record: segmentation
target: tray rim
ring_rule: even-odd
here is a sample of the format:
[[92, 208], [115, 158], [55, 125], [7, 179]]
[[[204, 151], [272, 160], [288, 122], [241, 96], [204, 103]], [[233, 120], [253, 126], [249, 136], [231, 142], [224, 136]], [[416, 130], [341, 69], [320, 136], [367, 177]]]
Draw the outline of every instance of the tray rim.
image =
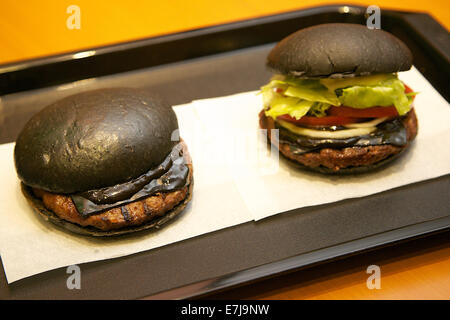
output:
[[[124, 50], [145, 45], [151, 44], [155, 42], [160, 42], [172, 41], [180, 37], [187, 37], [205, 33], [215, 33], [224, 29], [242, 28], [245, 25], [257, 23], [263, 23], [267, 20], [277, 20], [282, 21], [290, 17], [295, 17], [299, 14], [305, 14], [308, 12], [322, 12], [327, 11], [334, 12], [338, 11], [344, 7], [348, 7], [351, 15], [353, 10], [361, 10], [367, 8], [363, 6], [354, 4], [347, 4], [344, 2], [341, 4], [337, 4], [313, 6], [309, 6], [301, 9], [283, 12], [276, 14], [271, 14], [253, 18], [233, 21], [225, 23], [190, 29], [172, 33], [163, 34], [115, 43], [97, 46], [87, 47], [49, 55], [15, 61], [8, 62], [0, 64], [0, 74], [8, 72], [12, 72], [37, 65], [50, 64], [61, 61], [74, 60], [74, 55], [90, 51], [96, 51], [95, 55], [99, 55], [120, 50]], [[385, 9], [381, 8], [384, 12], [405, 14], [417, 14], [430, 15], [424, 11], [412, 11]]]
[[[450, 216], [447, 216], [423, 222], [414, 224], [350, 241], [300, 254], [265, 264], [218, 277], [211, 278], [139, 298], [146, 300], [175, 299], [187, 299], [207, 297], [211, 294], [224, 290], [229, 289], [274, 277], [324, 264], [330, 263], [353, 256], [376, 250], [381, 250], [387, 247], [441, 233], [450, 233]], [[409, 236], [413, 233], [413, 237]], [[322, 256], [326, 256], [325, 260]], [[225, 283], [223, 279], [227, 280]]]

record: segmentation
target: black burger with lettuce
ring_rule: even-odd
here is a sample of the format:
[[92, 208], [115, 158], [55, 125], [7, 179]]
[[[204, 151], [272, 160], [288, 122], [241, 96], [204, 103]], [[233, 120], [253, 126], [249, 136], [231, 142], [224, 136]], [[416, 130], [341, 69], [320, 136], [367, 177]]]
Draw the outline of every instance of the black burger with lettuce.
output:
[[22, 183], [22, 191], [33, 208], [47, 220], [77, 233], [95, 236], [112, 236], [159, 227], [179, 214], [191, 199], [193, 183], [193, 170], [186, 144], [178, 136], [178, 123], [174, 111], [161, 100], [144, 91], [128, 88], [112, 88], [84, 92], [67, 97], [48, 106], [31, 118], [18, 136], [14, 152], [16, 170]]
[[418, 130], [417, 119], [412, 105], [415, 94], [408, 86], [398, 79], [397, 73], [412, 68], [412, 54], [405, 44], [391, 34], [381, 30], [371, 30], [361, 25], [354, 24], [334, 23], [314, 26], [303, 29], [292, 34], [281, 41], [272, 49], [267, 58], [267, 66], [276, 73], [269, 83], [261, 88], [265, 108], [260, 114], [260, 126], [264, 129], [279, 129], [277, 138], [271, 134], [271, 130], [266, 130], [273, 143], [277, 142], [280, 152], [299, 167], [325, 173], [348, 173], [365, 172], [382, 166], [399, 156], [409, 147]]

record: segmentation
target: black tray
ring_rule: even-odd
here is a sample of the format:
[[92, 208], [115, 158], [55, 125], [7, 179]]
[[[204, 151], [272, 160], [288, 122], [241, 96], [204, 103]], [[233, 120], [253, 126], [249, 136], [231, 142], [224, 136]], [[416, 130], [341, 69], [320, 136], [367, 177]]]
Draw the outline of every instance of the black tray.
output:
[[[82, 273], [82, 290], [70, 290], [66, 288], [66, 268], [56, 269], [21, 280], [8, 285], [2, 268], [0, 275], [0, 299], [119, 299], [148, 297], [159, 298], [183, 298], [199, 296], [253, 280], [298, 269], [402, 241], [446, 230], [450, 228], [450, 175], [414, 184], [362, 198], [295, 210], [256, 222], [250, 222], [149, 251], [125, 257], [80, 265]], [[139, 41], [9, 65], [0, 66], [0, 91], [2, 107], [0, 111], [0, 143], [13, 141], [24, 124], [33, 114], [48, 104], [64, 96], [88, 89], [112, 86], [133, 86], [146, 88], [159, 93], [171, 104], [186, 103], [194, 99], [219, 96], [258, 89], [272, 76], [265, 68], [265, 57], [275, 42], [300, 28], [326, 22], [340, 22], [365, 23], [365, 8], [353, 6], [325, 6]], [[399, 37], [412, 49], [415, 65], [433, 85], [448, 101], [450, 97], [448, 85], [450, 44], [448, 32], [427, 14], [382, 10], [382, 27]]]

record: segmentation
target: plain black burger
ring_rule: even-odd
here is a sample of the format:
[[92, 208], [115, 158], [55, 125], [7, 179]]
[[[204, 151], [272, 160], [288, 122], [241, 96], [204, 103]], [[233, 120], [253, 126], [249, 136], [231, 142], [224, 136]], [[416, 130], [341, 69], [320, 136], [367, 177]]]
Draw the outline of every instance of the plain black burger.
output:
[[298, 166], [324, 173], [346, 173], [365, 172], [388, 163], [406, 150], [417, 133], [417, 120], [412, 104], [415, 93], [397, 78], [397, 72], [408, 70], [412, 65], [412, 54], [405, 44], [387, 32], [380, 30], [370, 30], [362, 25], [337, 23], [319, 25], [303, 29], [292, 34], [278, 43], [268, 55], [267, 66], [276, 73], [271, 82], [262, 88], [264, 109], [260, 114], [260, 126], [265, 129], [279, 129], [279, 148], [281, 153]]
[[141, 90], [125, 88], [95, 90], [70, 96], [45, 108], [29, 120], [17, 138], [14, 155], [17, 173], [22, 182], [22, 190], [31, 205], [46, 219], [74, 232], [98, 236], [117, 235], [160, 226], [182, 211], [191, 197], [193, 183], [192, 166], [185, 142], [176, 139], [178, 126], [176, 115], [170, 106]]

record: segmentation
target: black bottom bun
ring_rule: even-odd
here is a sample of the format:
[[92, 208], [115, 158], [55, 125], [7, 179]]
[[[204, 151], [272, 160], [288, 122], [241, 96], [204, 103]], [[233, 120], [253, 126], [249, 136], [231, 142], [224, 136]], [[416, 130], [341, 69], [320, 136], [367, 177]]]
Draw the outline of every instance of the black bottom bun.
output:
[[118, 236], [137, 232], [146, 230], [157, 229], [178, 216], [185, 208], [192, 197], [192, 193], [194, 181], [192, 177], [189, 183], [187, 195], [182, 201], [169, 211], [162, 216], [151, 220], [138, 226], [126, 227], [114, 230], [103, 231], [94, 227], [89, 226], [85, 227], [79, 225], [60, 218], [54, 213], [46, 208], [43, 203], [39, 198], [35, 197], [31, 188], [22, 183], [21, 184], [22, 192], [30, 205], [43, 219], [52, 223], [64, 229], [77, 234], [98, 237], [105, 237]]
[[317, 172], [322, 174], [335, 175], [343, 175], [360, 174], [380, 170], [392, 162], [397, 159], [404, 153], [405, 149], [402, 150], [402, 151], [396, 154], [390, 156], [380, 161], [370, 165], [353, 166], [344, 168], [341, 168], [337, 171], [330, 168], [324, 166], [320, 166], [314, 167], [304, 165], [301, 163], [291, 159], [284, 157], [285, 160], [292, 166], [296, 167], [296, 168], [313, 172]]

